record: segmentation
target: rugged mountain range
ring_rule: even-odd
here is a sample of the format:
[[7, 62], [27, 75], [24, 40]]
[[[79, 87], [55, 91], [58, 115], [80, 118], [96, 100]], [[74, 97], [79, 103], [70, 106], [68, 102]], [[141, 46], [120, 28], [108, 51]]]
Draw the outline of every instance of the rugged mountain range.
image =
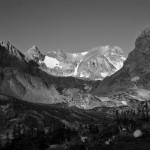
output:
[[[122, 50], [117, 47], [112, 48], [106, 47], [96, 48], [90, 51], [79, 54], [65, 54], [60, 51], [55, 52], [51, 52], [47, 55], [43, 55], [38, 48], [34, 46], [30, 49], [24, 54], [23, 54], [17, 49], [9, 42], [5, 44], [2, 42], [0, 45], [0, 93], [30, 102], [51, 104], [58, 103], [65, 103], [71, 106], [76, 106], [80, 108], [89, 109], [100, 106], [104, 105], [108, 105], [109, 102], [104, 103], [90, 94], [89, 92], [92, 88], [98, 86], [100, 81], [95, 81], [90, 80], [92, 76], [90, 74], [89, 78], [79, 78], [83, 71], [90, 69], [94, 71], [90, 71], [95, 74], [93, 79], [100, 79], [104, 78], [104, 72], [110, 75], [111, 74], [122, 66], [124, 58], [122, 54]], [[64, 74], [70, 77], [61, 77], [59, 73], [58, 76], [53, 76], [53, 70], [56, 74], [55, 68], [59, 72], [56, 68], [55, 63], [56, 57], [59, 65], [62, 65], [62, 68], [67, 68], [67, 65], [72, 66], [73, 69], [71, 74]], [[91, 64], [95, 63], [95, 69]], [[77, 78], [69, 76], [71, 75], [79, 77]], [[50, 69], [51, 66], [55, 67], [52, 69]], [[95, 76], [96, 74], [97, 71], [97, 76]], [[117, 60], [119, 61], [117, 64]], [[76, 65], [76, 69], [74, 68]], [[80, 62], [80, 64], [77, 63]]]
[[118, 71], [109, 77], [107, 77], [101, 82], [99, 84], [95, 89], [93, 89], [91, 93], [101, 99], [103, 97], [110, 99], [114, 102], [118, 99], [119, 100], [126, 105], [131, 105], [129, 104], [133, 103], [137, 104], [137, 101], [141, 101], [150, 100], [150, 28], [145, 28], [147, 29], [143, 30], [136, 40], [134, 50], [129, 53], [128, 57], [124, 63], [123, 67]]
[[94, 80], [101, 80], [105, 78], [107, 76], [109, 76], [121, 68], [125, 59], [123, 55], [123, 51], [119, 47], [115, 46], [116, 47], [112, 48], [108, 46], [97, 47], [85, 52], [79, 53], [64, 53], [64, 52], [60, 50], [48, 52], [46, 55], [43, 55], [38, 48], [34, 46], [29, 50], [27, 51], [26, 55], [29, 59], [33, 60], [39, 64], [39, 65], [44, 66], [45, 70], [49, 73], [56, 76], [72, 76], [77, 77], [86, 78]]
[[[54, 52], [50, 52], [44, 56], [36, 46], [33, 47], [29, 50], [24, 55], [11, 44], [9, 42], [5, 44], [1, 43], [0, 48], [0, 92], [3, 94], [27, 101], [37, 103], [44, 103], [48, 104], [65, 103], [69, 106], [76, 106], [80, 108], [89, 109], [96, 107], [100, 107], [104, 106], [111, 107], [126, 106], [134, 108], [140, 101], [149, 100], [150, 90], [149, 76], [150, 74], [149, 70], [150, 62], [149, 58], [150, 52], [150, 29], [148, 28], [142, 32], [136, 40], [135, 45], [135, 49], [130, 53], [128, 57], [125, 61], [123, 67], [112, 75], [113, 71], [115, 71], [121, 67], [124, 60], [121, 49], [117, 47], [112, 48], [106, 47], [96, 48], [88, 52], [73, 54], [66, 54], [61, 51]], [[68, 76], [73, 75], [71, 76], [81, 77], [80, 75], [86, 70], [95, 68], [90, 66], [95, 61], [96, 70], [91, 71], [95, 75], [85, 76], [94, 79], [104, 79], [101, 81], [93, 81], [71, 77], [60, 77], [61, 75]], [[65, 70], [68, 72], [66, 68], [67, 65], [73, 68], [69, 73], [64, 74]], [[102, 72], [98, 72], [99, 76], [96, 76], [96, 71], [101, 68]], [[103, 76], [105, 71], [109, 76]], [[56, 74], [57, 69], [57, 76], [53, 76], [52, 74]], [[119, 63], [116, 63], [118, 59]], [[111, 68], [115, 68], [114, 70]], [[62, 73], [60, 76], [60, 72]]]
[[[85, 87], [90, 86], [95, 83], [90, 81], [86, 81], [72, 77], [56, 77], [51, 75], [40, 69], [40, 67], [33, 58], [29, 57], [30, 55], [26, 56], [14, 47], [11, 43], [7, 42], [6, 44], [2, 43], [0, 45], [0, 93], [5, 94], [9, 96], [13, 96], [13, 97], [31, 102], [40, 103], [59, 103], [66, 102], [68, 101], [62, 97], [61, 92], [62, 90], [71, 89], [76, 89], [84, 91], [86, 90]], [[36, 50], [34, 49], [33, 53]]]

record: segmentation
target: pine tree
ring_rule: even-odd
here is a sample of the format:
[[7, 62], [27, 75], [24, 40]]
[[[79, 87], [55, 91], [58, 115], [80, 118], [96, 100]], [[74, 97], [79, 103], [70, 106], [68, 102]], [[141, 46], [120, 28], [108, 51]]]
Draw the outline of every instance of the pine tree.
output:
[[149, 111], [148, 104], [147, 100], [145, 105], [146, 113], [146, 120], [148, 123], [149, 117]]

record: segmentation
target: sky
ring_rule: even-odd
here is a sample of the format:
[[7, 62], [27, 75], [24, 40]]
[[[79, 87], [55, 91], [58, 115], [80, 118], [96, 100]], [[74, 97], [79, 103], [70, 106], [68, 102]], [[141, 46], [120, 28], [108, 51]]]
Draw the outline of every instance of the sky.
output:
[[19, 50], [24, 53], [31, 47], [35, 45], [44, 53], [55, 50], [59, 49], [65, 52], [69, 52], [73, 53], [86, 51], [98, 46], [102, 46], [109, 45], [112, 47], [117, 46], [121, 47], [126, 55], [132, 50], [134, 49], [134, 44], [137, 37], [142, 29], [150, 25], [150, 0], [0, 0], [0, 41], [9, 41]]

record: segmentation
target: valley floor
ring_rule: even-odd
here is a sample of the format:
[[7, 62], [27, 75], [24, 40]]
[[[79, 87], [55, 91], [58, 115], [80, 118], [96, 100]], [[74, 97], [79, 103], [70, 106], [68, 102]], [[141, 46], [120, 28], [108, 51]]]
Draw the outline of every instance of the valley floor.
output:
[[150, 109], [147, 102], [141, 102], [136, 110], [122, 107], [116, 108], [103, 107], [96, 109], [89, 110], [85, 110], [74, 107], [70, 107], [64, 104], [50, 105], [36, 104], [27, 102], [9, 97], [4, 97], [0, 99], [0, 149], [3, 150], [150, 150]]

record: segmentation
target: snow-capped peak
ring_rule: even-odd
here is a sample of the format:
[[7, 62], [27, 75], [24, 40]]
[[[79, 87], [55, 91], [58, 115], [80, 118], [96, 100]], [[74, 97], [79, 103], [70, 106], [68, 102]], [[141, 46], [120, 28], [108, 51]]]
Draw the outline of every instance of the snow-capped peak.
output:
[[49, 68], [53, 75], [64, 76], [71, 76], [78, 77], [89, 78], [94, 80], [98, 79], [102, 79], [108, 76], [109, 76], [118, 70], [123, 66], [123, 61], [124, 63], [125, 58], [122, 53], [122, 49], [116, 46], [113, 48], [112, 48], [107, 45], [108, 46], [103, 46], [94, 48], [88, 51], [83, 52], [79, 53], [65, 53], [60, 50], [56, 53], [54, 52], [49, 52], [48, 55], [46, 55], [43, 61], [41, 62], [45, 64], [47, 68]]

